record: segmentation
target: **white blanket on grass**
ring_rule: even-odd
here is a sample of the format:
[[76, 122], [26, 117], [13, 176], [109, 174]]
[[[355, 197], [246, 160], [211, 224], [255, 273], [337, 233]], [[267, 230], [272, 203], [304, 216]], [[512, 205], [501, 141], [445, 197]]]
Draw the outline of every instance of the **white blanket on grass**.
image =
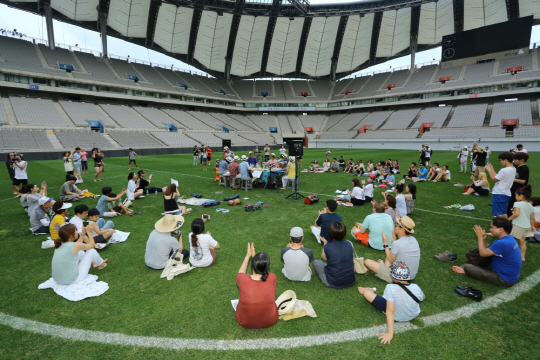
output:
[[96, 297], [101, 295], [109, 289], [108, 283], [101, 281], [97, 281], [98, 276], [94, 275], [88, 275], [85, 279], [79, 282], [67, 285], [62, 285], [58, 284], [51, 278], [38, 286], [38, 289], [45, 289], [52, 288], [56, 294], [70, 301], [79, 301], [91, 297]]
[[201, 206], [206, 202], [211, 201], [215, 201], [211, 199], [200, 199], [192, 197], [187, 199], [183, 202], [181, 202], [181, 203], [193, 206]]

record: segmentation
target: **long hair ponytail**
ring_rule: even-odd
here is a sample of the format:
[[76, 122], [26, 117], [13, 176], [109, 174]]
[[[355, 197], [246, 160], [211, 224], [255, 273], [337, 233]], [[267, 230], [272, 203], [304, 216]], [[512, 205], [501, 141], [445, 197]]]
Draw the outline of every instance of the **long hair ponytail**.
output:
[[261, 279], [263, 282], [266, 281], [269, 275], [270, 258], [268, 254], [264, 252], [259, 252], [253, 257], [252, 262], [252, 271], [257, 274], [262, 275]]
[[201, 234], [205, 231], [204, 222], [201, 218], [197, 218], [192, 221], [191, 228], [192, 233], [191, 238], [191, 246], [194, 247], [198, 247], [198, 239], [197, 235]]

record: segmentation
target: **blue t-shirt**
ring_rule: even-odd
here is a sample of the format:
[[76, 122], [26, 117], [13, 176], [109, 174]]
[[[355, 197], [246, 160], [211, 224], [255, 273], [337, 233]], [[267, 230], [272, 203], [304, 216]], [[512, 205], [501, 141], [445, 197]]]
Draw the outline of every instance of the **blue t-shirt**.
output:
[[228, 172], [229, 171], [228, 169], [229, 165], [227, 161], [225, 160], [221, 160], [219, 164], [219, 174], [222, 175]]
[[247, 161], [249, 165], [251, 165], [255, 166], [257, 162], [257, 160], [254, 156], [253, 158], [248, 158]]
[[108, 211], [107, 204], [108, 198], [109, 197], [105, 195], [101, 195], [98, 201], [96, 208], [99, 211], [100, 215], [100, 216], [104, 216], [104, 213]]
[[321, 227], [321, 231], [320, 236], [327, 240], [327, 241], [332, 243], [333, 239], [330, 234], [330, 224], [336, 221], [342, 221], [342, 217], [340, 214], [334, 213], [324, 213], [326, 214], [321, 214], [317, 220], [316, 225]]
[[249, 165], [246, 161], [242, 161], [239, 166], [241, 177], [243, 179], [248, 179], [250, 178], [249, 171]]
[[394, 186], [395, 182], [395, 178], [393, 174], [389, 174], [386, 179], [386, 180], [391, 183], [387, 184], [390, 186]]
[[74, 152], [73, 155], [73, 163], [76, 165], [81, 165], [81, 162], [82, 158], [80, 154], [76, 152]]
[[492, 258], [491, 267], [502, 280], [512, 284], [518, 281], [522, 264], [521, 252], [517, 241], [512, 236], [508, 235], [492, 243], [488, 248], [496, 254]]
[[418, 169], [419, 179], [427, 179], [428, 170], [424, 167], [425, 168], [420, 168]]
[[356, 283], [356, 277], [354, 271], [353, 246], [351, 242], [347, 240], [340, 241], [334, 241], [325, 245], [324, 249], [327, 259], [327, 265], [325, 268], [326, 279], [330, 287], [337, 288], [343, 288], [351, 286]]

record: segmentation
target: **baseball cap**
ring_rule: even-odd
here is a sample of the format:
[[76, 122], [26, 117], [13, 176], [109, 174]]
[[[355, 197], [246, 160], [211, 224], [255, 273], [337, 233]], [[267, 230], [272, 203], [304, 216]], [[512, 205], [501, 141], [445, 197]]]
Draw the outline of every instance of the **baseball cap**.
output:
[[290, 231], [290, 237], [300, 237], [304, 236], [304, 233], [302, 228], [300, 227], [293, 227]]
[[38, 203], [40, 206], [45, 204], [53, 200], [54, 200], [54, 198], [42, 197], [38, 200]]

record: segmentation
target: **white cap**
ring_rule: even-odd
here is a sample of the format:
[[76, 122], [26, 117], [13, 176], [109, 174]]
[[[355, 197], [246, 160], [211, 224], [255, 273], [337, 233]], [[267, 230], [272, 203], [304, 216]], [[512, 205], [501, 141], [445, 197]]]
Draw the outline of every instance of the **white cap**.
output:
[[40, 206], [45, 204], [53, 200], [54, 200], [54, 198], [42, 197], [38, 200], [38, 203]]

